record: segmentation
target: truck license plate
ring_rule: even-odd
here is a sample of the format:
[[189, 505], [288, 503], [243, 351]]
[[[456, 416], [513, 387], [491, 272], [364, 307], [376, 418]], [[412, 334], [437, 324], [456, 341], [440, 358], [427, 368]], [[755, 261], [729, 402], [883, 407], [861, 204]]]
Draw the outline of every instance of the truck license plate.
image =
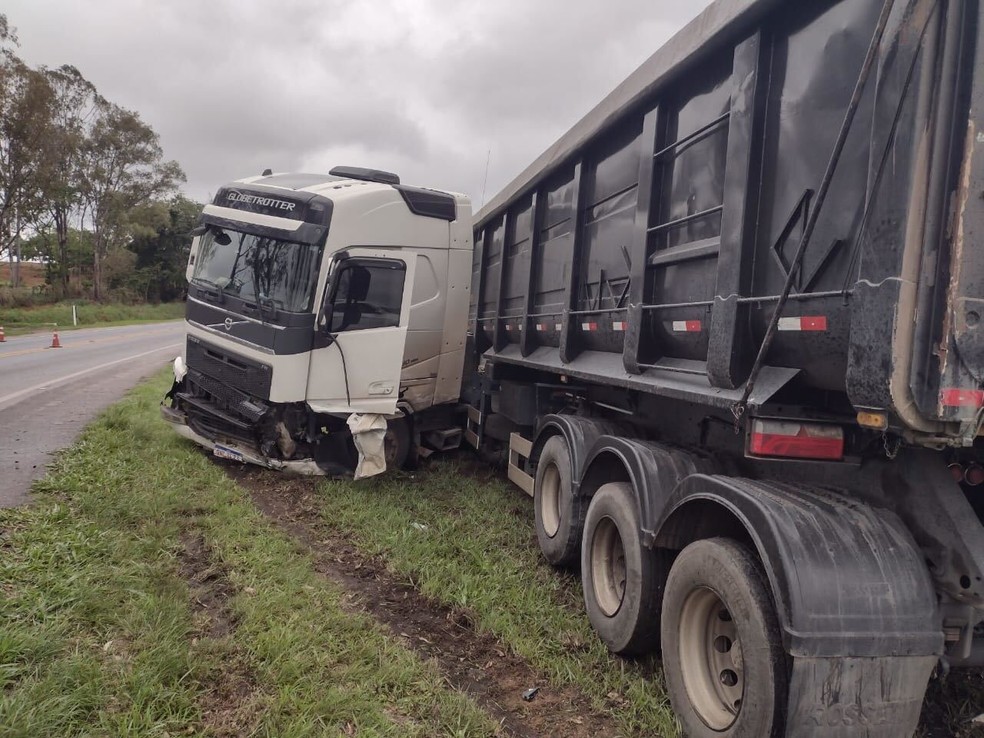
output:
[[239, 452], [229, 448], [216, 444], [213, 449], [213, 454], [217, 457], [236, 461], [243, 462], [243, 455]]

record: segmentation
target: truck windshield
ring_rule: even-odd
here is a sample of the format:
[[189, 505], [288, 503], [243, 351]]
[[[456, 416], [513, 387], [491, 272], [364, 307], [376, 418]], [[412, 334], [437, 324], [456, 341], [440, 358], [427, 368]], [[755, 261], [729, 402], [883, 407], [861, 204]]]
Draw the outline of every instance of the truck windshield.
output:
[[202, 236], [192, 280], [221, 290], [227, 294], [262, 305], [272, 305], [289, 312], [301, 312], [311, 310], [314, 288], [317, 277], [321, 250], [319, 246], [263, 237], [251, 234], [212, 227]]

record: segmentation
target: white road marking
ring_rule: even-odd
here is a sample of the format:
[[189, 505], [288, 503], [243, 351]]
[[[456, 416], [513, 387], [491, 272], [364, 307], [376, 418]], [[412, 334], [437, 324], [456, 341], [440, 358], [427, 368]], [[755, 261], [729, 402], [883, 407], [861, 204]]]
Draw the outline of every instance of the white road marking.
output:
[[0, 397], [0, 408], [12, 403], [22, 397], [32, 394], [41, 390], [64, 384], [87, 374], [111, 367], [121, 363], [137, 359], [166, 350], [180, 348], [182, 343], [178, 342], [138, 354], [125, 357], [51, 380], [19, 391], [6, 396]]

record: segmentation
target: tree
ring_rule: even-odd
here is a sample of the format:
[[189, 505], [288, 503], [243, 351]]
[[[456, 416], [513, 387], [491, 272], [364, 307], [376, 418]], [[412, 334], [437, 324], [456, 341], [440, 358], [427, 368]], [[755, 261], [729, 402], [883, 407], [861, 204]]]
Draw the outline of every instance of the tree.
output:
[[17, 250], [25, 224], [33, 222], [44, 206], [45, 179], [50, 173], [50, 159], [53, 151], [49, 128], [54, 101], [53, 92], [45, 76], [24, 64], [14, 52], [17, 45], [16, 35], [4, 15], [0, 14], [0, 253], [7, 252], [10, 260], [12, 281], [15, 287], [19, 280]]
[[82, 195], [82, 163], [85, 143], [98, 111], [106, 102], [74, 66], [65, 65], [56, 69], [43, 70], [52, 89], [55, 101], [49, 132], [54, 153], [50, 160], [50, 168], [46, 191], [47, 213], [54, 228], [56, 241], [56, 250], [49, 262], [49, 281], [58, 286], [59, 293], [66, 294], [69, 284], [69, 265], [70, 231], [73, 224], [81, 221], [84, 202]]
[[110, 249], [121, 247], [128, 237], [149, 225], [141, 219], [149, 213], [143, 206], [174, 191], [178, 183], [184, 181], [184, 174], [176, 162], [164, 161], [158, 135], [140, 119], [138, 114], [111, 104], [100, 104], [92, 130], [83, 146], [80, 189], [94, 237], [93, 278], [93, 297], [100, 300], [104, 293], [101, 263]]
[[134, 239], [128, 247], [136, 256], [135, 273], [130, 287], [140, 294], [145, 301], [170, 301], [180, 298], [185, 290], [185, 271], [192, 241], [191, 231], [197, 224], [203, 205], [178, 195], [167, 204], [167, 220], [154, 234], [140, 236]]
[[34, 234], [24, 240], [21, 247], [23, 259], [43, 261], [46, 267], [46, 280], [49, 285], [60, 285], [61, 274], [70, 274], [74, 271], [80, 283], [89, 277], [88, 269], [92, 262], [91, 233], [73, 227], [69, 228], [63, 244], [59, 243], [60, 237], [50, 225], [37, 229]]

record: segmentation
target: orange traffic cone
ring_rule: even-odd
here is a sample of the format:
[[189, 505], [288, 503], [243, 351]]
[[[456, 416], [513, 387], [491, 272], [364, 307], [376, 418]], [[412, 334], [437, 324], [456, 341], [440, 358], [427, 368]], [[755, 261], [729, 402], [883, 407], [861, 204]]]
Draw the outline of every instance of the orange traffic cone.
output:
[[5, 342], [6, 342], [6, 340], [3, 326], [0, 326], [0, 343]]
[[57, 330], [56, 328], [53, 333], [52, 342], [50, 348], [61, 348], [61, 346]]

